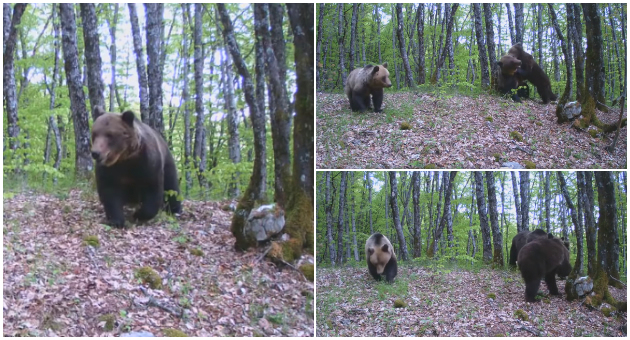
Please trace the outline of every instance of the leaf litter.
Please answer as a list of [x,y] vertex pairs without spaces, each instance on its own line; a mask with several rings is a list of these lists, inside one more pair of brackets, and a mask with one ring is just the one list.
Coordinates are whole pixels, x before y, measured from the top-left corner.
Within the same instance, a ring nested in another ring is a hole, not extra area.
[[[57,196],[24,192],[3,200],[3,336],[115,336],[132,331],[147,331],[161,337],[166,329],[178,329],[190,336],[314,336],[313,306],[313,284],[304,279],[303,274],[289,268],[280,269],[271,262],[258,260],[261,250],[238,252],[234,250],[234,239],[230,231],[232,212],[223,211],[219,202],[184,201],[184,211],[177,221],[162,214],[150,222],[124,229],[111,228],[103,225],[104,210],[93,194],[73,191]],[[140,282],[136,275],[137,270],[145,266],[153,268],[162,279],[163,289],[152,289]],[[83,239],[88,236],[97,236],[100,246],[88,246]],[[105,330],[107,315],[114,318],[113,329]],[[202,250],[204,256],[191,254],[190,249]]]
[[[468,96],[460,95],[437,96],[425,93],[400,92],[384,94],[384,113],[354,113],[350,111],[347,99],[344,94],[317,93],[317,156],[316,163],[318,169],[370,169],[423,168],[431,164],[436,168],[464,169],[499,168],[505,162],[516,162],[525,167],[525,161],[533,162],[537,169],[567,169],[590,168],[625,169],[627,162],[627,126],[621,129],[616,148],[612,154],[603,148],[612,143],[615,133],[601,134],[594,138],[586,131],[575,129],[570,123],[556,124],[555,104],[544,105],[534,100],[525,100],[522,104],[514,103],[509,99],[491,95]],[[605,123],[617,123],[619,112],[617,107],[607,113],[597,111],[598,118]],[[509,135],[517,131],[522,137],[522,141],[517,141]],[[405,130],[401,129],[401,123],[408,123],[411,129]]]
[[[459,269],[448,270],[425,267],[398,266],[398,274],[393,284],[375,281],[369,274],[366,267],[354,268],[317,268],[317,337],[333,336],[388,337],[415,336],[548,336],[552,337],[577,336],[626,336],[627,314],[605,317],[600,310],[591,310],[582,304],[581,300],[569,302],[560,297],[546,295],[540,303],[528,303],[524,301],[525,285],[517,271],[481,269],[474,271]],[[627,290],[608,287],[614,298],[626,301]],[[524,311],[529,320],[524,321],[514,315],[519,308]],[[395,299],[400,299],[408,305],[403,308],[394,308]],[[557,280],[559,291],[564,292],[564,281]],[[546,284],[542,281],[540,290],[547,292]]]

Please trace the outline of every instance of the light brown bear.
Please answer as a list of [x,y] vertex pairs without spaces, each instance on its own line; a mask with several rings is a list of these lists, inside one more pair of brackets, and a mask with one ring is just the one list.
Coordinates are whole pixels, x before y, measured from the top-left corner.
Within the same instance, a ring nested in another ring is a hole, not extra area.
[[166,210],[171,213],[179,213],[181,209],[181,203],[178,198],[179,192],[177,170],[172,156],[165,141],[159,133],[136,118],[133,112],[127,111],[121,114],[105,112],[101,107],[97,106],[93,109],[97,118],[92,127],[92,156],[96,162],[96,181],[99,198],[104,207],[108,224],[117,227],[123,227],[125,222],[122,205],[139,203],[140,207],[134,214],[134,218],[141,221],[152,219],[164,205],[165,199],[165,191],[172,191],[175,195],[169,194],[166,200],[167,205]]
[[372,96],[372,100],[374,107],[374,112],[382,112],[381,108],[383,99],[384,88],[388,88],[392,86],[387,68],[387,62],[382,65],[368,65],[362,68],[357,68],[350,73],[346,82],[345,92],[349,100],[352,111],[358,111],[363,112],[370,107],[370,96]]

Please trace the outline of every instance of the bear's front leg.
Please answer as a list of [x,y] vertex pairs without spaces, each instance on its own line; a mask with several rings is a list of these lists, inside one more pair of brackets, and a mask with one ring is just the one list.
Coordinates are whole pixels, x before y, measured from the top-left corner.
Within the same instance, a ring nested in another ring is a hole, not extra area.
[[[363,112],[366,110],[365,102],[364,100],[365,94],[360,92],[354,91],[353,90],[351,97],[352,97],[350,101],[351,103],[351,107],[352,111],[356,111]],[[369,98],[369,93],[368,96]]]
[[374,106],[374,111],[375,113],[382,112],[382,108],[381,107],[382,105],[384,92],[382,88],[380,89],[374,89],[371,91],[373,104]]
[[146,221],[151,219],[155,217],[159,211],[163,204],[164,191],[163,190],[163,183],[158,184],[154,182],[141,190],[141,205],[139,209],[134,213],[134,219],[141,221]]
[[107,223],[113,227],[122,228],[125,224],[123,208],[124,200],[122,191],[119,187],[115,186],[97,185],[100,200],[104,207],[106,215]]
[[370,262],[368,260],[368,270],[370,274],[375,280],[380,281],[381,279],[381,274],[380,276],[377,272],[376,266],[375,266]]

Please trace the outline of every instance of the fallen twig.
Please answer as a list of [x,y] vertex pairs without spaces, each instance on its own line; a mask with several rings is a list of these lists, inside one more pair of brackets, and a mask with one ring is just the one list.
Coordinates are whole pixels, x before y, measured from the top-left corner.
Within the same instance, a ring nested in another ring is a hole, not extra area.
[[268,246],[266,250],[260,255],[256,258],[255,263],[260,262],[270,251],[272,247],[271,248],[271,244],[270,246]]
[[158,301],[150,294],[148,292],[146,288],[142,286],[139,286],[138,289],[143,292],[145,296],[149,297],[149,300],[147,304],[150,305],[158,307],[171,314],[180,318],[183,316],[184,311],[183,309],[175,308],[170,307],[162,304]]
[[94,266],[97,270],[100,270],[100,268],[98,264],[95,259],[94,247],[93,247],[89,245],[86,248],[88,254]]
[[538,331],[525,326],[517,326],[516,329],[521,329],[529,332],[535,335],[536,336],[541,336],[541,332]]

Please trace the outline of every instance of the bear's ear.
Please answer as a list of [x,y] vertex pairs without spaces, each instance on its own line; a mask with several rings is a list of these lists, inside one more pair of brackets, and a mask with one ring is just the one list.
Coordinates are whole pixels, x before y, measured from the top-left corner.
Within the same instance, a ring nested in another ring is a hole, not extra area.
[[376,74],[379,70],[379,68],[380,67],[376,66],[372,69],[371,74],[372,75]]
[[389,251],[388,249],[388,245],[386,244],[384,245],[383,245],[381,249],[382,249],[383,252],[387,252]]
[[388,62],[384,62],[386,63],[383,63],[383,67],[387,69],[388,67]]
[[98,106],[94,106],[93,111],[93,115],[96,119],[97,118],[101,115],[105,113],[104,109],[101,106],[97,105]]
[[130,126],[133,126],[133,124],[135,117],[134,113],[131,111],[125,111],[122,115],[122,120]]

